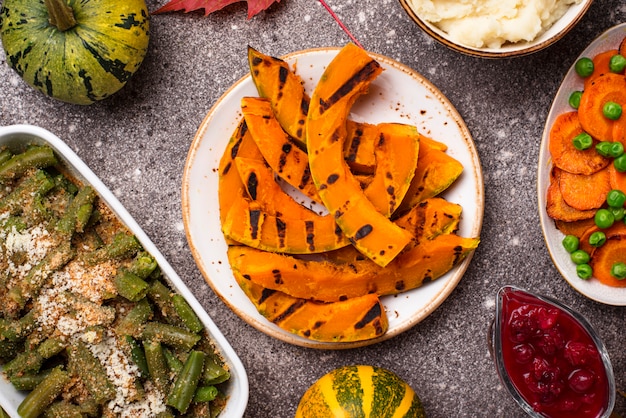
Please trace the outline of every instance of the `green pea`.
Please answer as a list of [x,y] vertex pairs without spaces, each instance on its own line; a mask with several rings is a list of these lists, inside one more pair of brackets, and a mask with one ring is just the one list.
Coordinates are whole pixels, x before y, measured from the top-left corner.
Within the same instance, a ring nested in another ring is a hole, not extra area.
[[579,238],[573,235],[568,235],[563,238],[562,243],[563,246],[568,253],[571,253],[577,250],[579,246]]
[[595,231],[597,232],[592,233],[589,238],[589,244],[595,247],[599,247],[603,245],[606,241],[606,236],[604,232],[600,231]]
[[617,262],[612,266],[611,271],[611,275],[617,279],[620,280],[626,279],[626,263],[622,262]]
[[623,220],[626,214],[626,209],[623,207],[618,208],[614,207],[609,207],[609,210],[613,213],[615,221],[618,221]]
[[607,194],[607,198],[606,200],[607,204],[611,207],[619,208],[624,206],[624,204],[626,201],[626,194],[620,190],[618,189],[613,189]]
[[620,104],[611,101],[606,103],[605,103],[603,107],[603,115],[607,118],[611,120],[615,120],[619,119],[622,113],[622,108]]
[[578,109],[582,95],[582,91],[575,91],[571,93],[569,97],[568,102],[571,107],[575,109]]
[[585,264],[580,264],[576,266],[576,272],[578,277],[584,280],[591,278],[593,273],[592,268],[588,263],[583,263]]
[[620,142],[612,142],[611,144],[610,142],[609,155],[610,157],[617,158],[624,154],[624,145]]
[[573,262],[577,265],[584,264],[588,263],[590,260],[590,255],[586,251],[579,249],[570,254],[570,257]]
[[593,139],[588,133],[584,132],[575,136],[573,140],[573,144],[575,148],[582,151],[587,149],[591,147],[593,143]]
[[602,141],[596,144],[596,151],[601,155],[605,157],[609,157],[610,155],[610,151],[612,143],[613,142],[606,141]]
[[622,155],[614,159],[613,163],[615,168],[618,172],[626,172],[626,154],[622,154]]
[[615,221],[613,213],[607,209],[602,208],[598,210],[595,215],[594,219],[596,224],[599,228],[604,229],[611,227]]
[[610,71],[615,73],[619,73],[623,72],[626,67],[626,59],[623,55],[619,54],[618,54],[611,56],[609,63],[609,67]]
[[586,57],[581,57],[575,64],[575,70],[578,75],[582,77],[588,77],[593,73],[594,69],[594,63],[590,58]]

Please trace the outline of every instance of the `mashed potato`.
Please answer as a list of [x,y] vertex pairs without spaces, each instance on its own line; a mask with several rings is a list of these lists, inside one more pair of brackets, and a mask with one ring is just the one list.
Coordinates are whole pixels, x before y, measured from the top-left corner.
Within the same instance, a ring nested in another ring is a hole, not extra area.
[[420,18],[433,24],[448,34],[457,43],[472,47],[479,47],[498,48],[506,43],[514,43],[524,41],[531,41],[543,33],[557,20],[562,17],[571,5],[580,3],[581,0],[409,0],[412,4],[413,9]]

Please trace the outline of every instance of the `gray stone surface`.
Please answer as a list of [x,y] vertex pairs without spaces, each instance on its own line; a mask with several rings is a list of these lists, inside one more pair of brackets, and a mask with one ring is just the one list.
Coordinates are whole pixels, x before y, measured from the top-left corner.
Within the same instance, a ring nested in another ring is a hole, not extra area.
[[[24,123],[45,127],[66,141],[118,197],[190,287],[234,347],[246,367],[251,387],[246,417],[292,417],[301,394],[319,377],[336,366],[365,362],[391,369],[411,383],[422,399],[430,417],[523,417],[499,382],[486,346],[486,330],[492,318],[496,289],[505,284],[514,284],[557,297],[589,318],[604,338],[614,365],[618,389],[626,391],[625,308],[606,306],[587,299],[568,286],[553,265],[542,238],[537,208],[536,179],[538,152],[544,121],[562,77],[588,42],[610,27],[626,20],[626,6],[622,0],[596,0],[578,26],[551,48],[521,59],[487,60],[460,55],[433,41],[412,22],[396,0],[331,0],[327,1],[366,49],[394,58],[424,75],[444,93],[460,112],[473,136],[484,169],[485,205],[482,241],[463,280],[438,310],[407,332],[377,345],[344,351],[323,351],[289,345],[258,332],[235,315],[207,286],[195,264],[186,241],[181,212],[181,180],[187,153],[195,132],[210,108],[231,84],[247,73],[246,45],[277,56],[305,48],[344,45],[349,39],[317,0],[284,0],[252,19],[246,19],[245,3],[236,4],[205,18],[201,13],[156,15],[152,18],[150,51],[143,65],[122,91],[109,99],[85,108],[50,100],[30,88],[8,67],[4,56],[0,57],[0,125]],[[626,416],[626,399],[618,396],[615,411]],[[154,10],[166,1],[148,0],[149,10]]]

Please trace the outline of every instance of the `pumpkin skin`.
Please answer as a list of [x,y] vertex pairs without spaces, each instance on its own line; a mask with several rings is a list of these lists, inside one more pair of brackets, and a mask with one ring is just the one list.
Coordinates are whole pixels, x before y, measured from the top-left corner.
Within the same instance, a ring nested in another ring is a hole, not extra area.
[[49,22],[50,15],[43,0],[5,0],[0,15],[0,37],[6,53],[8,64],[30,85],[46,95],[65,102],[87,105],[106,98],[121,89],[141,65],[146,54],[149,42],[149,14],[144,0],[69,0],[68,4],[73,11],[77,25],[63,32]]
[[424,418],[426,415],[420,399],[409,385],[397,375],[391,371],[380,367],[367,365],[341,366],[329,372],[316,381],[303,395],[298,405],[295,418],[333,418],[337,417],[356,418],[367,418],[371,417],[382,418],[400,417],[409,418]]

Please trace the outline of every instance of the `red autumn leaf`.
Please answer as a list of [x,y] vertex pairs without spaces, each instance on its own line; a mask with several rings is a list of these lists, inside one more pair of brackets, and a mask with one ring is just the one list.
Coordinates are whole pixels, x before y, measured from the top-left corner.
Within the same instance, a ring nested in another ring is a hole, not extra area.
[[228,5],[242,1],[246,1],[248,8],[248,19],[265,10],[275,3],[279,2],[281,0],[171,0],[153,13],[155,14],[178,11],[189,12],[201,9],[204,9],[204,15],[207,16],[211,13],[222,9]]

